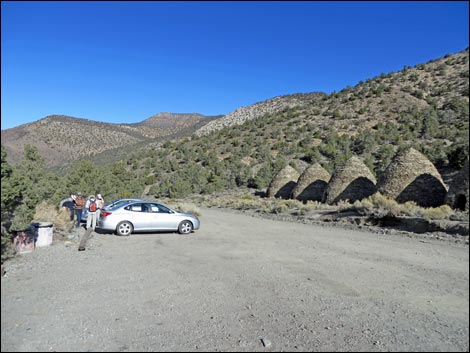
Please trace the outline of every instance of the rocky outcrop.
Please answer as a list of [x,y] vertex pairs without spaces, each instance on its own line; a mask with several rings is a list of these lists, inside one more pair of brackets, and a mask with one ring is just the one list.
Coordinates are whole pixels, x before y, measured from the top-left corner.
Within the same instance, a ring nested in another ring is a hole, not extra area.
[[213,121],[203,126],[195,132],[195,136],[203,136],[230,126],[240,125],[249,120],[252,120],[265,115],[279,112],[287,108],[291,108],[304,105],[306,102],[326,96],[326,94],[318,92],[312,92],[314,93],[288,95],[284,96],[280,96],[248,106],[242,107],[228,114],[222,118]]

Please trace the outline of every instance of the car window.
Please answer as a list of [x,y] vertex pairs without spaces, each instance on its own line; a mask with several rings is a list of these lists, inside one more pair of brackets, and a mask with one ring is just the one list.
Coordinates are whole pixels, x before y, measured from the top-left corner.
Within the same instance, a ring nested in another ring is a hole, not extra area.
[[154,203],[150,204],[151,212],[160,213],[170,213],[170,209],[160,204],[152,204]]
[[145,212],[145,210],[142,204],[138,203],[139,204],[133,204],[125,207],[126,210],[137,212]]
[[160,212],[160,211],[157,205],[155,204],[150,204],[150,208],[151,212],[156,213]]

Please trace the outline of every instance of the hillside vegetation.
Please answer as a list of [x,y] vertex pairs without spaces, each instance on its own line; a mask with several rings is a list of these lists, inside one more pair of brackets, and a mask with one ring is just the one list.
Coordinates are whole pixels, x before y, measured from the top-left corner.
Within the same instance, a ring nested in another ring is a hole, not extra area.
[[[148,192],[156,196],[178,197],[191,193],[205,193],[241,186],[265,188],[276,172],[289,163],[301,173],[310,163],[318,162],[331,173],[353,155],[359,156],[376,175],[382,173],[398,151],[407,147],[413,147],[425,155],[445,174],[459,169],[468,158],[469,86],[469,54],[467,50],[396,72],[381,75],[331,94],[291,95],[241,108],[225,117],[207,124],[190,137],[165,143],[160,148],[143,153],[139,152],[128,158],[127,163],[140,177],[145,178]],[[274,109],[266,113],[270,103],[277,102],[278,110]],[[228,116],[237,117],[227,121]]]

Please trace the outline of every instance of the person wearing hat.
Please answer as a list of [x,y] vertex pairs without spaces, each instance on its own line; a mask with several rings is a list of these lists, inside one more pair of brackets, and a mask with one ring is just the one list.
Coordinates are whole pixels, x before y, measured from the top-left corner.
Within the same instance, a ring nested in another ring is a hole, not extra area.
[[87,230],[91,227],[93,231],[95,230],[97,222],[97,214],[99,210],[98,207],[98,203],[94,195],[90,195],[86,203],[85,207],[88,211],[88,215],[86,223],[86,228]]
[[81,224],[82,212],[85,205],[85,200],[83,197],[81,192],[77,192],[76,195],[76,197],[74,201],[75,205],[75,207],[74,207],[77,218],[76,228],[79,228]]
[[96,196],[98,208],[97,215],[97,223],[100,219],[101,211],[103,209],[105,202],[101,194],[99,193],[98,192]]

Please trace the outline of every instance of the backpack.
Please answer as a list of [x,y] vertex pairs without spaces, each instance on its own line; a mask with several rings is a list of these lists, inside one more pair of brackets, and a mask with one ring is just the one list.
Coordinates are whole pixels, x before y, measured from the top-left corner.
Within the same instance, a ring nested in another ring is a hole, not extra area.
[[76,209],[82,209],[84,205],[84,198],[81,196],[77,196],[75,201]]
[[89,210],[89,212],[96,212],[97,208],[97,206],[96,201],[90,201]]

